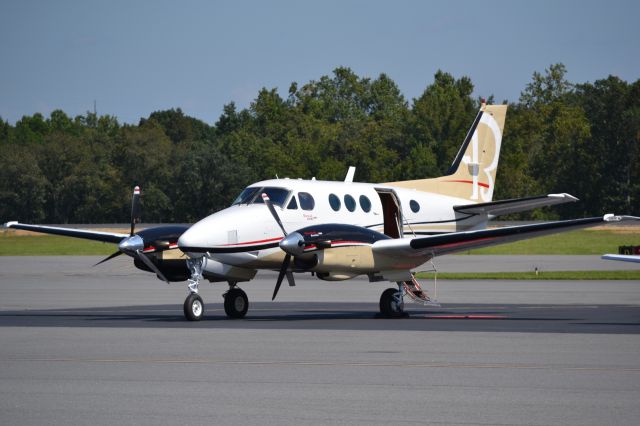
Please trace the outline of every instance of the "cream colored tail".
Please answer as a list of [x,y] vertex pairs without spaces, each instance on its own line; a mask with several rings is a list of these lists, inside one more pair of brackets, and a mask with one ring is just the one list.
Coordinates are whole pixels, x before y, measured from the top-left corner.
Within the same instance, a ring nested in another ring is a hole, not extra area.
[[436,178],[394,182],[388,183],[388,185],[442,194],[477,202],[488,202],[492,200],[506,114],[507,105],[489,105],[483,104],[449,170],[446,175]]

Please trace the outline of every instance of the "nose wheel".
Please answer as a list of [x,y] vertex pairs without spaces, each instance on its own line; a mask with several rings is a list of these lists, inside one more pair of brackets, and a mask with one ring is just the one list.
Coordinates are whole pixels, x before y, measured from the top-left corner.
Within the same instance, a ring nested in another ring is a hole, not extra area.
[[204,304],[202,299],[199,295],[195,293],[191,293],[186,299],[183,307],[185,316],[188,320],[193,321],[198,321],[202,319],[204,315]]

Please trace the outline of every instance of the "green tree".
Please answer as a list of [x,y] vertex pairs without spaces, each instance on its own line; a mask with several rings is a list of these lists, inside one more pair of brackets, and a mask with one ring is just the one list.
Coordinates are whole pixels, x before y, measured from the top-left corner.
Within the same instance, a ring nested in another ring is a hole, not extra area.
[[0,143],[0,217],[2,221],[15,220],[26,222],[40,222],[45,216],[45,197],[47,182],[42,172],[39,168],[34,153],[27,147],[8,146]]
[[[410,127],[410,133],[415,144],[423,145],[435,155],[436,170],[431,170],[429,176],[435,176],[443,174],[447,171],[465,137],[471,123],[476,115],[479,105],[472,99],[473,85],[467,76],[456,80],[452,75],[439,70],[435,75],[433,84],[429,86],[418,99],[414,99]],[[418,178],[429,177],[427,176],[419,176]],[[422,152],[426,152],[423,147]],[[407,148],[413,149],[413,146]]]
[[208,125],[200,120],[185,115],[181,108],[153,112],[148,119],[141,119],[139,124],[142,128],[149,121],[154,121],[162,127],[165,133],[171,140],[175,144],[186,141],[199,140],[206,140],[212,136],[212,130]]

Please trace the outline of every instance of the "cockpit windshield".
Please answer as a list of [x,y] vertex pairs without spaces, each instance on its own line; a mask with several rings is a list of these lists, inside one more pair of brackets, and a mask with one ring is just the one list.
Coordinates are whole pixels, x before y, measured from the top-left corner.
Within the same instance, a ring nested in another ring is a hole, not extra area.
[[232,205],[245,204],[260,203],[264,202],[261,196],[262,193],[266,193],[273,204],[282,207],[287,199],[290,192],[288,189],[276,187],[246,187]]
[[263,187],[258,196],[253,200],[253,203],[264,203],[264,202],[261,196],[262,193],[266,193],[273,204],[282,207],[284,206],[284,203],[287,199],[290,192],[288,189],[275,187]]
[[246,187],[231,205],[245,204],[249,204],[252,200],[260,188],[254,187]]

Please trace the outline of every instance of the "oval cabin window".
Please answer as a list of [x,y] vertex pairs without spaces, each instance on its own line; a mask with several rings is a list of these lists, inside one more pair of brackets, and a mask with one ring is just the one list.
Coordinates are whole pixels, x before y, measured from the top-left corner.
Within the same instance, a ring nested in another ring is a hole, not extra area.
[[354,212],[356,207],[356,203],[354,198],[350,195],[346,194],[344,198],[345,207],[351,212]]
[[330,194],[329,197],[329,203],[331,207],[334,211],[339,211],[341,206],[341,203],[339,198],[334,194]]

